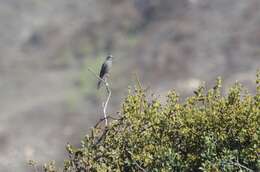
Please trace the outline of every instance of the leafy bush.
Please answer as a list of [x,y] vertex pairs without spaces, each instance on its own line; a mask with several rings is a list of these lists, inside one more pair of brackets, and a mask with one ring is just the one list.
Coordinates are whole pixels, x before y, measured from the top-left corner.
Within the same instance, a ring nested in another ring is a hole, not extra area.
[[[160,103],[156,98],[148,99],[144,90],[139,87],[132,93],[130,92],[123,103],[120,118],[111,120],[109,126],[106,127],[101,125],[102,121],[93,128],[90,134],[85,137],[80,148],[76,148],[70,145],[66,146],[70,157],[65,161],[64,172],[77,171],[89,171],[93,172],[122,171],[126,172],[137,171],[157,172],[180,171],[210,171],[214,172],[227,171],[260,171],[260,104],[260,75],[258,72],[256,95],[252,96],[244,90],[242,86],[238,83],[231,87],[227,95],[223,96],[221,92],[221,80],[218,79],[215,86],[211,89],[207,91],[204,86],[199,87],[198,90],[194,91],[194,96],[189,97],[183,102],[179,102],[179,97],[175,91],[170,91],[167,97],[167,103]],[[49,164],[45,166],[45,172],[55,172],[54,164]]]

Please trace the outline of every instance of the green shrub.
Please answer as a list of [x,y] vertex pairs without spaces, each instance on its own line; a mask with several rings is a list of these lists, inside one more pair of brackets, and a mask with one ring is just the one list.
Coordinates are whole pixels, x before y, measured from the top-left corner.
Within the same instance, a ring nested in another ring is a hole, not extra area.
[[[257,88],[256,94],[252,96],[244,90],[242,86],[238,83],[231,87],[227,95],[223,96],[221,92],[221,80],[218,79],[216,85],[211,89],[207,91],[203,85],[194,92],[194,96],[189,97],[183,102],[179,102],[179,97],[175,91],[170,91],[167,97],[167,102],[161,104],[156,98],[148,99],[144,90],[140,88],[135,89],[135,91],[127,96],[122,106],[119,119],[111,120],[109,126],[105,127],[99,123],[92,129],[91,133],[82,140],[82,145],[79,149],[69,145],[67,147],[69,158],[65,161],[64,172],[76,171],[107,172],[113,171],[117,172],[122,171],[126,172],[137,171],[157,172],[184,171],[209,171],[213,172],[228,171],[260,171],[260,90],[260,76],[259,72],[256,83]],[[56,171],[53,164],[45,165],[45,172],[51,172]]]

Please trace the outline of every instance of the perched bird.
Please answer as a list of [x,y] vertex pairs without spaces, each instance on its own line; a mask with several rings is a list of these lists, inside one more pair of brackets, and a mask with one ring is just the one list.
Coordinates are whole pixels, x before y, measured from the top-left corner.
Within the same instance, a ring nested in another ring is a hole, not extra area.
[[[107,56],[105,62],[103,63],[101,68],[100,71],[99,77],[102,79],[106,80],[111,69],[112,65],[112,59],[113,59],[112,55],[108,55],[110,56]],[[97,85],[97,89],[99,89],[101,87],[101,83],[104,81],[100,80],[99,80]]]

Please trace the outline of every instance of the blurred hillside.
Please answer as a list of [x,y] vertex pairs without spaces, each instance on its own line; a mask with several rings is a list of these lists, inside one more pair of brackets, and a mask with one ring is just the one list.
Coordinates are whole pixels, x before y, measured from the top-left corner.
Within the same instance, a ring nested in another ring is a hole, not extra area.
[[260,67],[260,0],[247,1],[241,0],[147,0],[109,0],[105,1],[97,0],[27,0],[23,1],[15,0],[0,0],[0,50],[1,54],[0,59],[0,106],[1,110],[0,121],[0,171],[29,171],[24,162],[29,159],[36,159],[42,162],[48,159],[54,159],[60,162],[64,154],[64,145],[68,142],[75,144],[86,134],[89,128],[100,116],[100,108],[103,97],[101,93],[96,91],[96,79],[87,70],[88,66],[97,71],[102,61],[107,54],[112,54],[116,58],[111,80],[113,92],[110,111],[114,112],[118,109],[120,101],[127,90],[127,85],[135,83],[133,73],[138,73],[143,84],[151,87],[151,91],[161,95],[166,93],[169,89],[174,88],[184,96],[191,94],[193,89],[203,81],[207,81],[210,85],[218,75],[223,76],[224,84],[229,85],[238,79],[254,91],[253,84],[255,77],[256,69]]

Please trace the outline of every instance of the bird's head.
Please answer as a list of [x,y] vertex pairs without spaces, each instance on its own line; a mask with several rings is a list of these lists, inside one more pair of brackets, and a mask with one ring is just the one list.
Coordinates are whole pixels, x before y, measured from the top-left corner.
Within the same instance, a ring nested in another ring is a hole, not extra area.
[[108,55],[106,58],[106,60],[112,60],[113,58],[113,56],[112,55]]

